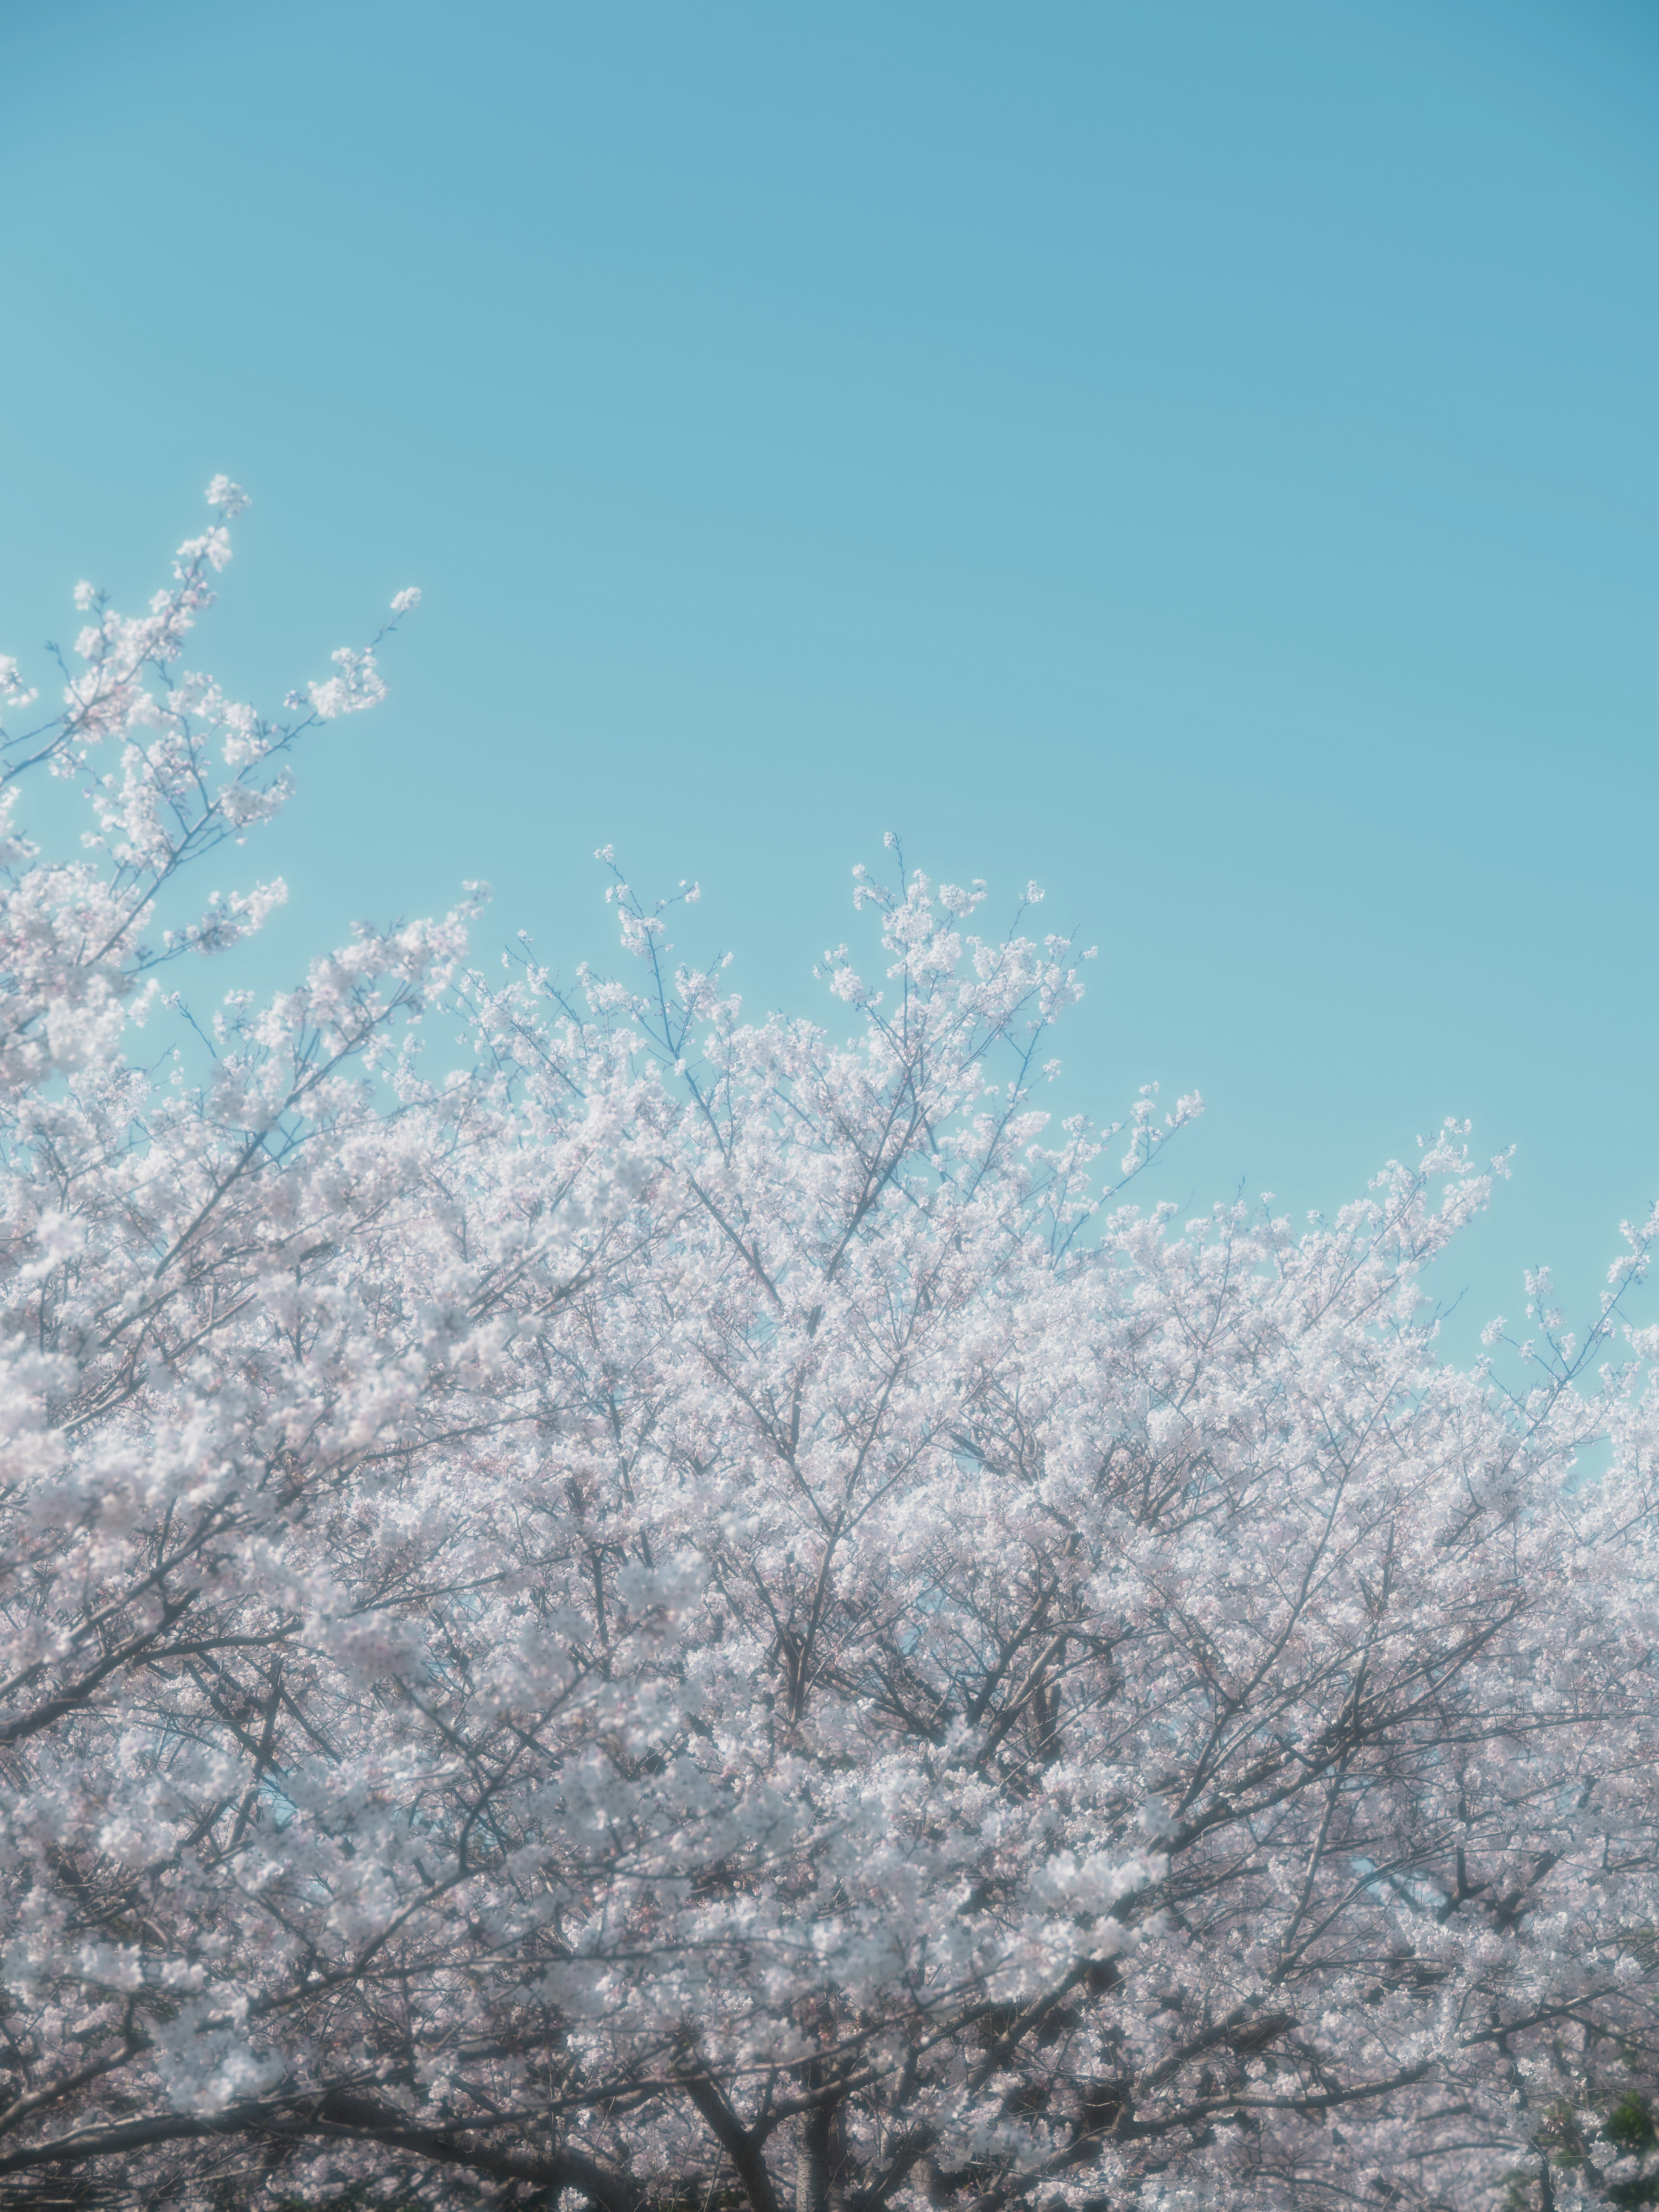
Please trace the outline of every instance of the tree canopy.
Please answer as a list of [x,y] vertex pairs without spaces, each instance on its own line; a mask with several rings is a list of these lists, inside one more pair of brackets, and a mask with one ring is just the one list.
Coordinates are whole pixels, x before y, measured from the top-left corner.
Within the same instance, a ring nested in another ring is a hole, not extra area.
[[[609,866],[628,981],[473,962],[471,913],[355,939],[268,1004],[232,992],[207,1030],[190,1028],[162,971],[257,927],[281,885],[222,896],[167,929],[175,878],[277,811],[299,741],[382,695],[373,646],[265,718],[182,665],[243,495],[216,478],[216,523],[179,550],[172,586],[131,620],[82,586],[86,629],[46,720],[8,660],[1,931],[0,2184],[185,2206],[593,2204],[605,2212],[1115,2212],[1121,2208],[1531,2207],[1659,2203],[1653,2110],[1659,1952],[1656,1333],[1622,1319],[1659,1221],[1628,1227],[1599,1316],[1579,1342],[1534,1283],[1534,1336],[1468,1372],[1443,1360],[1419,1273],[1485,1201],[1489,1182],[1451,1127],[1328,1222],[1226,1204],[1188,1222],[1125,1191],[1199,1106],[1143,1094],[1119,1129],[1044,1112],[1051,1027],[1081,995],[1082,955],[1036,926],[1034,886],[1006,929],[985,927],[986,887],[858,872],[866,950],[825,956],[823,1018],[746,1021],[720,974],[676,963],[667,933],[696,888],[655,904]],[[15,825],[27,770],[77,781],[92,824],[76,858],[46,855]],[[425,1073],[422,1032],[460,1021],[466,1064]]]

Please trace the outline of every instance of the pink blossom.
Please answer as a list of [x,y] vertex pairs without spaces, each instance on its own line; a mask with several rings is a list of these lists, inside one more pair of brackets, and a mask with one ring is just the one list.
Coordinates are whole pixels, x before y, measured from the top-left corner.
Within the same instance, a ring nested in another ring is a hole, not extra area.
[[[1084,988],[1069,940],[988,926],[988,890],[858,870],[863,945],[826,954],[819,1019],[744,1020],[722,969],[671,944],[697,886],[647,900],[601,850],[627,969],[563,986],[520,945],[499,982],[471,964],[478,886],[442,919],[354,937],[268,1003],[233,992],[191,1032],[207,1066],[171,1058],[160,968],[260,926],[281,882],[211,892],[167,935],[148,921],[158,890],[277,811],[301,737],[383,695],[371,645],[268,718],[181,664],[230,544],[220,525],[179,549],[173,584],[136,618],[87,593],[81,659],[51,730],[0,748],[0,1981],[6,2002],[0,2170],[34,2191],[73,2168],[118,2203],[523,2202],[858,2209],[1522,2207],[1652,2203],[1659,1977],[1659,1332],[1625,1328],[1659,1218],[1628,1224],[1599,1311],[1575,1334],[1534,1272],[1523,1367],[1501,1321],[1472,1374],[1443,1363],[1419,1276],[1482,1207],[1494,1173],[1452,1123],[1301,1234],[1264,1203],[1178,1215],[1130,1190],[1202,1107],[1146,1088],[1115,1126],[1051,1116],[1035,1092]],[[24,764],[64,769],[88,793],[85,845],[41,852],[16,815]],[[468,1038],[467,1065],[437,1079],[419,1052],[430,1024]],[[209,499],[228,521],[246,496],[216,477]]]

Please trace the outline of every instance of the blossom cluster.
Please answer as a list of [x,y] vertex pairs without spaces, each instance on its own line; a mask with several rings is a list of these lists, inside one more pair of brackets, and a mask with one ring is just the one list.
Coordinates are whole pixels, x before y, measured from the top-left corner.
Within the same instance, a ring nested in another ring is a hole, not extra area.
[[[1420,1274],[1486,1201],[1490,1179],[1449,1128],[1328,1222],[1230,1204],[1186,1220],[1127,1191],[1200,1108],[1143,1093],[1120,1127],[1049,1115],[1050,1029],[1081,996],[1081,957],[1060,935],[981,930],[987,887],[860,872],[867,948],[827,954],[828,1020],[745,1020],[720,969],[675,963],[669,933],[697,887],[649,904],[609,865],[628,980],[472,964],[470,915],[357,936],[267,1005],[233,993],[208,1033],[141,1058],[128,1030],[169,1014],[151,971],[256,927],[275,891],[233,894],[150,937],[175,877],[279,808],[299,735],[381,696],[372,645],[268,721],[179,664],[246,495],[216,478],[216,521],[136,621],[82,589],[88,623],[54,719],[1,739],[7,789],[35,765],[80,780],[93,823],[82,858],[53,861],[7,826],[0,902],[0,2179],[87,2175],[110,2201],[225,2206],[589,2202],[804,2211],[1640,2205],[1658,2201],[1659,1971],[1659,1397],[1621,1309],[1659,1224],[1635,1225],[1582,1344],[1535,1287],[1527,1361],[1463,1372],[1443,1360]],[[418,1047],[434,1018],[471,1040],[464,1069],[429,1080]],[[4,662],[8,714],[32,702]]]

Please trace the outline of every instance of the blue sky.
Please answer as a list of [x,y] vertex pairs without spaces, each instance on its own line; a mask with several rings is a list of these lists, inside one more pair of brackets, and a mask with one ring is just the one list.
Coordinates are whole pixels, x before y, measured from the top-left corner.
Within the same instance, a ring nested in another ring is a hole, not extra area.
[[849,931],[848,870],[894,827],[931,873],[1048,885],[1045,918],[1102,950],[1065,1036],[1066,1102],[1106,1115],[1151,1078],[1210,1102],[1162,1183],[1183,1203],[1267,1187],[1294,1207],[1334,1205],[1447,1113],[1472,1115],[1482,1149],[1516,1145],[1516,1177],[1442,1288],[1517,1316],[1520,1266],[1547,1255],[1580,1300],[1597,1281],[1617,1222],[1659,1191],[1655,997],[1659,405],[1659,15],[1639,0],[1188,0],[1188,4],[632,4],[11,0],[0,6],[0,252],[9,334],[0,362],[0,645],[33,663],[83,574],[136,600],[223,468],[256,494],[202,659],[270,701],[373,626],[392,589],[418,581],[426,601],[392,662],[392,704],[331,734],[250,871],[284,872],[295,896],[246,972],[277,982],[352,921],[441,908],[467,876],[494,883],[494,936],[523,927],[562,965],[608,947],[593,846],[611,840],[641,886],[701,878],[702,946],[730,945],[750,1005],[819,1008],[810,963]]

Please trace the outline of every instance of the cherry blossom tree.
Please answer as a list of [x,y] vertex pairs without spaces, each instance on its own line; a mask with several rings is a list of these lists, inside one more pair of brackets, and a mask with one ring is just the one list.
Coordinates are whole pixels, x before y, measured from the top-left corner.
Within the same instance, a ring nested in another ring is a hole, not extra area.
[[[76,782],[91,811],[82,857],[47,859],[7,816],[0,949],[4,1297],[0,1698],[0,2188],[138,2205],[566,2204],[709,2212],[1630,2205],[1659,2203],[1659,1711],[1656,1711],[1659,1335],[1623,1318],[1659,1221],[1634,1225],[1582,1342],[1530,1283],[1531,1335],[1466,1372],[1443,1359],[1420,1273],[1486,1200],[1490,1182],[1450,1127],[1329,1222],[1232,1204],[1188,1222],[1124,1193],[1199,1106],[1143,1094],[1118,1129],[1044,1113],[1051,1026],[1081,996],[1081,957],[1031,919],[982,932],[985,888],[859,872],[868,953],[826,957],[827,1018],[746,1023],[720,972],[676,963],[669,939],[696,890],[653,904],[607,865],[629,983],[544,970],[529,945],[492,977],[467,951],[471,902],[437,923],[358,936],[268,1004],[237,991],[198,1030],[161,970],[256,929],[281,884],[179,908],[180,873],[276,813],[301,739],[382,696],[374,642],[264,719],[181,665],[243,495],[216,478],[218,524],[179,550],[171,586],[131,620],[82,586],[87,625],[48,720],[6,661],[5,805],[30,769]],[[467,1065],[428,1077],[422,1036],[460,1023]]]

